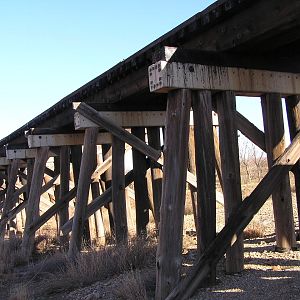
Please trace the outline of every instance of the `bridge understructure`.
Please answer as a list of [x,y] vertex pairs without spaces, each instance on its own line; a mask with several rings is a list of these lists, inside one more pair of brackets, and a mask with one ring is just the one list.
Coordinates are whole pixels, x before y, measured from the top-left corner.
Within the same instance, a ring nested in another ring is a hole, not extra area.
[[[300,1],[294,0],[287,2],[276,0],[220,0],[68,96],[5,138],[0,141],[0,177],[1,181],[0,202],[0,239],[4,240],[18,234],[22,235],[22,252],[27,259],[32,255],[35,235],[47,221],[57,215],[58,238],[70,257],[76,257],[81,250],[83,240],[104,245],[107,235],[113,235],[117,244],[126,243],[131,235],[147,237],[150,211],[153,215],[158,236],[156,291],[156,299],[187,299],[206,279],[214,283],[217,263],[226,252],[226,273],[237,273],[243,271],[243,231],[268,198],[272,195],[276,233],[276,247],[279,252],[297,249],[289,174],[290,170],[295,178],[298,214],[300,220],[300,95],[300,59],[299,55],[300,37]],[[238,139],[238,130],[267,154],[269,171],[248,197],[242,200]],[[194,213],[196,219],[198,258],[188,275],[182,278],[182,232],[187,183],[193,193]],[[261,110],[264,126],[263,132],[236,110],[236,96],[255,96],[261,98]],[[216,235],[216,201],[224,201],[226,226]],[[285,113],[289,124],[290,144],[286,147],[283,118]],[[132,153],[132,170],[128,169],[123,159]],[[216,172],[222,188],[222,196],[216,192]],[[135,217],[129,202],[130,198],[135,201]],[[286,106],[286,112],[282,110],[282,100]]]

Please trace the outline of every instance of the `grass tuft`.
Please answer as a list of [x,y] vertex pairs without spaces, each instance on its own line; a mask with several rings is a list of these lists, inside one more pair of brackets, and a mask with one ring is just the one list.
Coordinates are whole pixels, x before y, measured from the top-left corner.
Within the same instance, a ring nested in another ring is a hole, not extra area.
[[244,231],[244,239],[249,239],[263,237],[265,233],[265,229],[263,225],[257,222],[253,222],[249,224]]
[[[154,242],[137,239],[129,242],[129,244],[116,246],[104,247],[97,251],[92,249],[90,252],[80,254],[75,260],[69,260],[65,255],[65,260],[59,263],[63,268],[57,272],[48,275],[47,279],[40,282],[38,290],[43,294],[51,294],[89,285],[95,282],[105,280],[129,271],[155,266],[155,259],[156,247]],[[54,264],[55,260],[53,259],[52,263]],[[58,256],[59,259],[63,258]]]

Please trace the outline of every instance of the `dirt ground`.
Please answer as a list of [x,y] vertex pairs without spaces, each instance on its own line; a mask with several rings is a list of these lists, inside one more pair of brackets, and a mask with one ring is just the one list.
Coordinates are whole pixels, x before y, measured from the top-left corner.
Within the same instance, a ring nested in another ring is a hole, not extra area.
[[[250,224],[248,228],[255,228],[260,230],[263,236],[259,237],[245,239],[245,269],[241,274],[233,275],[226,275],[224,271],[224,257],[219,263],[217,269],[217,283],[214,287],[200,288],[192,298],[193,300],[200,299],[300,299],[300,251],[293,251],[282,253],[275,252],[275,234],[273,212],[271,199],[269,199]],[[15,273],[5,276],[0,276],[0,300],[8,299],[12,300],[45,299],[91,300],[102,299],[111,300],[116,299],[114,291],[121,283],[125,281],[126,274],[121,274],[108,280],[99,281],[87,286],[75,288],[71,291],[64,291],[51,295],[35,297],[22,297],[21,292],[18,297],[12,297],[12,291],[15,286],[21,283],[32,287],[31,282],[35,279],[26,276],[27,266],[15,268]],[[196,253],[196,241],[194,220],[192,214],[185,215],[183,248],[183,253],[185,260],[191,262],[195,259]],[[217,231],[220,231],[224,224],[223,206],[217,204]],[[295,221],[295,227],[298,228],[298,224],[295,199],[295,195],[293,192],[293,202]],[[243,193],[245,195],[250,193],[254,185],[248,186],[244,185]],[[148,299],[153,299],[153,293],[148,294]],[[153,269],[151,274],[155,274],[155,270]]]

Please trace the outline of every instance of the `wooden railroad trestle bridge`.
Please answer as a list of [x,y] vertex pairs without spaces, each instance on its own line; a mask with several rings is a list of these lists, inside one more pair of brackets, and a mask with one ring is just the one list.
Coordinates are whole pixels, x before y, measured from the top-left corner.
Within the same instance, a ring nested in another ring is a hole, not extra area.
[[[226,252],[226,271],[232,273],[243,271],[243,245],[242,232],[271,194],[273,201],[277,249],[282,251],[296,248],[296,241],[289,180],[289,170],[294,173],[299,217],[300,207],[300,95],[300,1],[262,0],[220,0],[130,57],[69,95],[10,135],[0,141],[1,187],[1,205],[0,236],[2,240],[17,231],[22,232],[22,251],[28,259],[33,251],[35,232],[52,217],[57,214],[60,238],[70,257],[78,255],[82,245],[82,238],[99,239],[105,244],[105,233],[113,231],[117,243],[125,243],[133,226],[137,235],[146,235],[151,209],[158,231],[156,299],[187,299],[205,278],[214,281],[216,263]],[[242,200],[239,162],[237,129],[267,154],[269,171],[249,196]],[[188,275],[181,280],[183,216],[187,181],[196,199],[197,235],[199,258]],[[235,99],[236,95],[261,97],[264,133],[236,110]],[[222,231],[216,235],[216,170],[222,187],[227,221]],[[282,97],[286,103],[291,142],[285,150]],[[132,146],[133,169],[125,174],[124,154]],[[136,224],[133,224],[126,200],[129,196],[135,198]],[[74,216],[70,219],[68,206],[76,199]],[[42,194],[47,191],[54,204],[50,205]],[[47,166],[48,157],[54,157],[54,168]],[[125,188],[134,181],[134,197],[131,190]],[[213,112],[218,118],[218,131],[213,120]],[[193,126],[189,126],[191,110],[193,115]],[[96,156],[101,147],[103,159]],[[109,224],[102,221],[109,218]]]

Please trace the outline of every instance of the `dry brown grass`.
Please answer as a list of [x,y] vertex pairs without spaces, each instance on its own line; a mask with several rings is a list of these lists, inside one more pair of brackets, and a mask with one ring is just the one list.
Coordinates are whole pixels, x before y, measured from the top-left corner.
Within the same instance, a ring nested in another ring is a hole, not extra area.
[[0,242],[0,274],[6,274],[12,272],[13,268],[18,265],[23,263],[24,261],[22,257],[20,248],[21,244],[21,239],[17,237],[12,237],[8,240],[4,240],[1,244]]
[[[148,299],[147,294],[147,284],[145,276],[140,270],[134,270],[136,271],[132,271],[125,273],[119,281],[119,284],[114,288],[113,293],[116,298],[122,300],[134,300],[138,299],[140,300],[144,299]],[[149,272],[148,270],[147,275]],[[155,278],[154,281],[155,283]]]
[[9,300],[28,300],[32,299],[30,293],[28,286],[26,285],[21,284],[13,288],[8,299]]
[[[39,293],[48,294],[60,292],[88,285],[98,281],[104,280],[131,270],[143,269],[155,265],[155,261],[156,245],[151,241],[146,241],[137,239],[132,241],[127,245],[105,247],[97,251],[93,250],[79,255],[76,259],[71,261],[65,256],[65,260],[60,263],[62,267],[56,272],[47,275],[47,279],[40,282],[39,285]],[[46,268],[44,264],[43,271],[46,273],[51,264]]]
[[254,238],[263,237],[265,233],[265,229],[263,225],[257,222],[251,222],[246,228],[244,231],[244,239],[249,239]]

